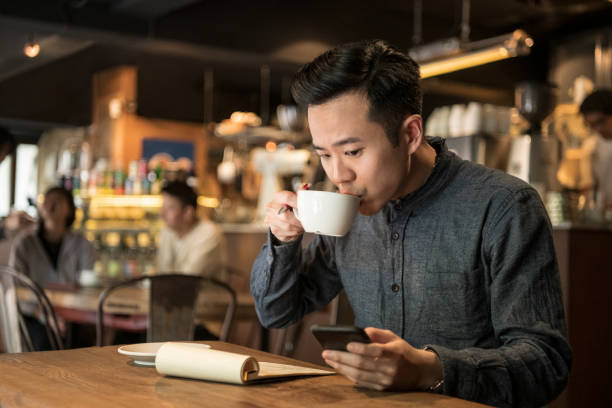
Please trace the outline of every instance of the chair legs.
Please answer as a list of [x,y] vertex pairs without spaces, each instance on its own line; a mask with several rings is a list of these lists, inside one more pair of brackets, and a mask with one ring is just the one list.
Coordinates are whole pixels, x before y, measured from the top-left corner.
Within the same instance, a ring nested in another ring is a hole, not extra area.
[[21,334],[22,343],[24,344],[25,350],[26,351],[28,352],[35,351],[30,335],[28,328],[22,315],[20,312],[18,316],[19,322],[19,326]]
[[294,352],[301,335],[303,327],[303,323],[299,322],[291,326],[279,330],[278,337],[273,348],[272,353],[285,356],[292,356]]

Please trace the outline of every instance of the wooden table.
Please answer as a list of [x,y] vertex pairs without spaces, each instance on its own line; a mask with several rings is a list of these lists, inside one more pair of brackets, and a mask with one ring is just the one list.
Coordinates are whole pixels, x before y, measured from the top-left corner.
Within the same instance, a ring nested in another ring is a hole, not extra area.
[[[482,405],[435,394],[382,392],[357,388],[345,378],[339,375],[295,379],[288,381],[250,385],[232,385],[194,380],[164,377],[158,374],[155,368],[135,366],[128,357],[118,354],[116,346],[70,350],[0,355],[0,407],[5,408],[17,406],[23,407],[245,407],[283,408],[288,407],[410,407],[482,407]],[[311,364],[227,343],[217,342],[207,342],[212,348],[252,355],[261,361],[280,362],[316,367]]]
[[[110,295],[106,302],[105,309],[105,325],[111,327],[125,330],[138,331],[146,329],[149,304],[149,293],[147,289],[132,286],[118,289]],[[99,288],[78,288],[74,289],[46,288],[44,289],[58,316],[69,322],[95,324],[97,311],[98,298],[103,289]],[[207,293],[206,301],[199,303],[196,312],[196,318],[197,322],[215,321],[223,318],[228,302],[228,297],[221,294]],[[257,319],[254,307],[254,299],[250,293],[238,293],[235,320],[250,320]],[[21,304],[32,304],[36,302],[34,295],[29,290],[22,288],[17,288],[17,294]]]

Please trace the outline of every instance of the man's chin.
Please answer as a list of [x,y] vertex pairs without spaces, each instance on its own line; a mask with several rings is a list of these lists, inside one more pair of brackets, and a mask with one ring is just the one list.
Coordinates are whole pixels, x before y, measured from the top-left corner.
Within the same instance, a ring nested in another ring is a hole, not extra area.
[[367,216],[370,216],[375,214],[380,210],[376,208],[375,208],[367,203],[362,202],[360,205],[359,210],[360,214]]

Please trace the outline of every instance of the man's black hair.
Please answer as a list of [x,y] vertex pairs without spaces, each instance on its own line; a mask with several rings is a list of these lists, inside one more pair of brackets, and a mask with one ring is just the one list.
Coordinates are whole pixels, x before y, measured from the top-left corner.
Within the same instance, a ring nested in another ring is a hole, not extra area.
[[400,127],[407,115],[422,113],[422,96],[420,88],[420,73],[418,64],[406,54],[382,40],[369,40],[341,45],[324,53],[301,68],[295,76],[291,91],[294,98],[298,104],[305,106],[322,104],[349,91],[363,92],[369,102],[369,119],[381,124],[393,146],[397,146]]
[[583,101],[580,107],[580,111],[582,114],[593,113],[602,113],[608,115],[612,115],[612,90],[608,89],[602,89],[594,92],[587,96]]
[[195,191],[186,183],[182,181],[173,181],[167,183],[162,189],[162,193],[167,194],[176,198],[180,201],[183,206],[190,206],[197,210],[197,195]]
[[13,153],[13,152],[16,147],[16,142],[13,136],[7,129],[0,127],[0,152],[7,148],[7,154],[9,154]]
[[48,189],[45,193],[45,200],[48,195],[53,194],[59,194],[65,200],[67,204],[69,209],[68,214],[66,220],[66,227],[71,227],[75,220],[76,214],[76,209],[73,196],[71,192],[60,186],[55,186],[57,187],[52,187]]

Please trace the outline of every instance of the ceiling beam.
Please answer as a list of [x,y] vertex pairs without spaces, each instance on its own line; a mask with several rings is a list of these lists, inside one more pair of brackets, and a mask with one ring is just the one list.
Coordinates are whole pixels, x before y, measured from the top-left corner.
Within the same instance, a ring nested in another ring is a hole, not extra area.
[[18,31],[43,33],[47,35],[57,34],[61,36],[102,45],[106,45],[128,50],[132,49],[152,54],[187,58],[208,63],[231,63],[236,66],[251,67],[258,67],[262,65],[270,65],[282,68],[295,69],[298,65],[292,60],[281,55],[271,55],[250,52],[229,50],[220,48],[177,41],[130,35],[85,28],[11,17],[0,16],[0,26],[4,29],[13,29]]

